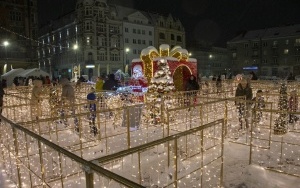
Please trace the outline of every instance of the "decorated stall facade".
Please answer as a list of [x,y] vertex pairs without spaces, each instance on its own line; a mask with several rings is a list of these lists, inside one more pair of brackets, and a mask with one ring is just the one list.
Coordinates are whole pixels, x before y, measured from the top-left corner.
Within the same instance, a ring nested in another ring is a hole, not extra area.
[[158,69],[158,65],[157,63],[160,58],[165,58],[167,61],[172,78],[173,77],[176,90],[180,91],[185,90],[185,84],[188,79],[191,75],[197,76],[197,60],[193,58],[189,58],[189,54],[187,50],[180,47],[181,46],[174,46],[171,50],[168,44],[162,44],[159,48],[159,52],[155,47],[151,46],[142,50],[140,59],[134,59],[132,62],[132,72],[139,70],[143,73],[149,84],[154,74]]

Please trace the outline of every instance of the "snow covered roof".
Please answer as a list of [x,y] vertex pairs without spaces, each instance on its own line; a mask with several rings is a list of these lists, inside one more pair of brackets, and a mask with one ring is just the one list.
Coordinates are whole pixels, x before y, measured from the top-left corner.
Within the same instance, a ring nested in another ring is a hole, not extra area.
[[42,75],[43,76],[49,76],[49,73],[48,73],[37,68],[32,68],[34,69],[29,69],[25,70],[17,75],[18,76],[22,77],[37,76],[37,77]]
[[267,29],[253,30],[244,32],[239,35],[228,42],[236,42],[246,40],[252,40],[256,39],[259,40],[260,38],[264,39],[271,38],[286,37],[295,36],[299,36],[300,34],[300,24],[296,24],[298,25],[293,25],[281,27],[265,28]]
[[24,71],[24,69],[22,68],[16,68],[18,69],[13,69],[6,73],[1,76],[1,78],[6,80],[7,86],[11,86],[13,82],[13,79],[20,73]]
[[15,75],[25,70],[22,68],[16,68],[18,69],[13,69],[6,73],[1,76],[2,78],[3,79],[4,79],[12,75]]

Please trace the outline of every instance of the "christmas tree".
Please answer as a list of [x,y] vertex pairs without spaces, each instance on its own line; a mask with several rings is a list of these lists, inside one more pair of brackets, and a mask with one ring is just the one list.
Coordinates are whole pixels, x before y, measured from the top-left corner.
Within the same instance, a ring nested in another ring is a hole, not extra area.
[[288,104],[287,91],[287,87],[285,83],[283,83],[280,88],[280,94],[278,106],[279,114],[280,115],[276,118],[275,123],[274,130],[274,134],[285,134],[287,131],[287,126],[288,122],[287,120],[288,116],[287,112],[281,112],[283,111],[287,111],[288,109]]
[[162,58],[157,62],[158,68],[158,70],[154,73],[154,77],[151,80],[149,88],[149,93],[151,93],[157,96],[158,97],[162,94],[164,94],[175,90],[175,88],[172,76],[167,63],[167,60]]
[[[151,103],[154,105],[148,108],[149,114],[148,120],[149,119],[151,123],[156,123],[160,122],[160,114],[161,116],[160,107],[161,103],[163,94],[167,94],[167,93],[175,91],[175,88],[172,76],[166,59],[162,58],[157,61],[158,69],[154,74],[153,78],[151,80],[148,90],[149,96],[148,94],[147,102]],[[170,107],[171,103],[170,101],[164,101],[165,103],[165,107]]]

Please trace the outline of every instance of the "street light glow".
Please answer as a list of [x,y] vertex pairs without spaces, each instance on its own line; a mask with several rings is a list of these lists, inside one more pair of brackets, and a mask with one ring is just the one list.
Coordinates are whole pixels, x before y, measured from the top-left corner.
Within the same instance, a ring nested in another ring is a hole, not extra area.
[[212,55],[210,53],[209,58],[212,58]]
[[127,53],[131,50],[128,48],[125,49],[126,53]]
[[189,56],[192,56],[192,53],[189,53]]
[[5,47],[9,45],[9,42],[8,41],[4,41],[3,44]]
[[78,45],[76,44],[74,44],[73,49],[76,50],[78,49]]

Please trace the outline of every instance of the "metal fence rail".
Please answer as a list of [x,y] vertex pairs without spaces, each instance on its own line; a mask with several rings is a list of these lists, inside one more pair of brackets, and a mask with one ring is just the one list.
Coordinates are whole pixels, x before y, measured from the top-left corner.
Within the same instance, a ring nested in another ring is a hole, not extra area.
[[78,186],[91,188],[95,186],[100,187],[101,185],[109,187],[112,182],[120,187],[144,187],[140,185],[92,163],[42,137],[31,131],[21,126],[16,124],[2,116],[1,117],[2,121],[0,138],[1,144],[1,156],[5,164],[5,168],[13,182],[15,182],[18,187],[23,187],[27,186],[34,187],[73,187]]
[[197,185],[201,187],[221,187],[223,183],[223,168],[224,132],[224,119],[220,119],[207,124],[190,129],[152,142],[110,155],[99,158],[94,160],[94,163],[98,164],[142,185],[149,187],[153,186],[164,187],[192,187],[193,185]]

